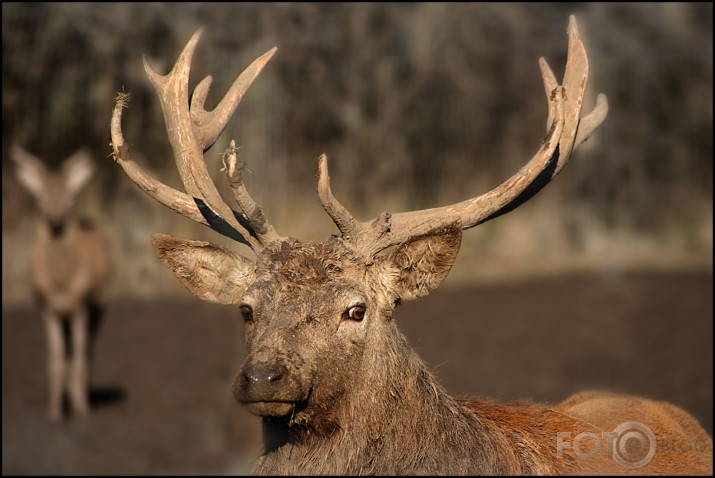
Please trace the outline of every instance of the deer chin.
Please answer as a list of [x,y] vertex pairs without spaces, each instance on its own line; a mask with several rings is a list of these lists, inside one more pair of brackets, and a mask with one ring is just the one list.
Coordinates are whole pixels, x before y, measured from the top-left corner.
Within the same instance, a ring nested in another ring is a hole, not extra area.
[[266,401],[265,401],[257,401],[253,402],[244,402],[244,404],[252,414],[262,417],[282,417],[294,414],[299,403],[299,402]]

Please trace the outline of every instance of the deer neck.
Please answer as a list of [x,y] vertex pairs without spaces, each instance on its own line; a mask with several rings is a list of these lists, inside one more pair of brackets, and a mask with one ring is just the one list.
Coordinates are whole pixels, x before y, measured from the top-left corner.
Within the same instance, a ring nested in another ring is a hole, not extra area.
[[355,382],[355,388],[342,395],[336,411],[332,413],[335,426],[316,429],[292,430],[284,423],[264,419],[264,437],[267,451],[257,463],[254,471],[260,474],[286,473],[349,474],[500,473],[508,472],[503,467],[504,462],[494,444],[492,425],[448,395],[418,356],[409,346],[404,336],[395,329],[395,334],[385,343],[380,353],[373,353],[366,357],[365,370],[372,371]]
[[72,285],[73,279],[79,272],[81,268],[81,257],[82,251],[78,236],[78,226],[76,220],[69,218],[60,224],[43,219],[40,224],[38,237],[34,247],[35,276],[37,281],[43,284],[43,289],[57,291],[65,290]]

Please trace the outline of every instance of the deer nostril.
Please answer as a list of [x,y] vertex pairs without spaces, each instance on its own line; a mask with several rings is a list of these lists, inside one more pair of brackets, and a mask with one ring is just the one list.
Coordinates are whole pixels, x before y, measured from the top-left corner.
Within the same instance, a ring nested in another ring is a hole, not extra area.
[[245,367],[242,373],[243,382],[247,384],[254,384],[270,382],[271,383],[280,381],[284,375],[284,371],[283,367],[279,366],[263,364],[258,364]]

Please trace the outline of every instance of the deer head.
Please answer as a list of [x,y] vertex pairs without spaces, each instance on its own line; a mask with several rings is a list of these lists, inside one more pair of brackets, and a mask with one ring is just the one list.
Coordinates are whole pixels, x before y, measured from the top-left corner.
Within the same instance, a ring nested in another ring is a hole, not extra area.
[[93,174],[93,166],[87,150],[79,150],[64,161],[59,171],[53,171],[46,167],[41,160],[25,150],[17,144],[13,144],[11,148],[11,156],[16,165],[16,173],[19,181],[33,197],[43,217],[49,224],[54,234],[61,232],[72,210],[77,195]]
[[426,210],[397,213],[382,212],[374,219],[358,222],[332,194],[326,155],[318,159],[318,194],[323,207],[340,232],[322,243],[306,242],[279,235],[244,186],[234,141],[223,156],[225,169],[238,209],[234,210],[224,202],[210,178],[203,155],[218,138],[248,88],[275,52],[275,48],[255,60],[237,79],[215,110],[203,109],[212,77],[200,81],[189,101],[189,66],[201,32],[197,32],[185,47],[171,72],[161,77],[144,61],[145,71],[158,94],[175,159],[186,193],[170,188],[145,172],[131,158],[121,130],[121,113],[128,99],[120,94],[113,110],[111,129],[114,158],[141,189],[167,207],[251,248],[256,254],[255,262],[216,245],[155,234],[151,242],[160,257],[189,291],[206,301],[237,305],[244,319],[248,354],[235,379],[234,394],[256,414],[267,418],[287,417],[291,424],[308,424],[315,428],[329,426],[344,397],[352,393],[378,361],[382,370],[391,368],[401,337],[391,318],[396,303],[421,297],[440,286],[454,262],[461,243],[462,231],[504,214],[524,203],[558,175],[575,149],[602,123],[608,110],[605,96],[599,95],[594,111],[582,118],[580,114],[588,72],[588,61],[574,17],[570,19],[567,65],[562,83],[558,82],[544,59],[539,60],[548,104],[548,130],[535,155],[517,173],[491,191],[455,204]]

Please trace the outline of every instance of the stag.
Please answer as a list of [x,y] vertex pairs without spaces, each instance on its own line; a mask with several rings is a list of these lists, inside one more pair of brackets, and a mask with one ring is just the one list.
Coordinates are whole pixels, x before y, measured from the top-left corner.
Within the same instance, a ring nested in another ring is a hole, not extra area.
[[[234,397],[262,420],[264,449],[253,470],[256,474],[555,474],[641,472],[652,473],[711,473],[712,441],[693,418],[675,406],[645,399],[601,393],[581,393],[557,405],[501,404],[485,400],[449,396],[397,328],[392,316],[397,303],[425,296],[443,282],[455,260],[464,231],[512,210],[537,193],[561,171],[574,150],[588,138],[607,116],[607,98],[599,94],[594,110],[581,118],[580,113],[588,72],[588,60],[574,17],[570,18],[568,56],[562,84],[543,59],[539,61],[549,108],[547,133],[533,158],[508,180],[485,194],[443,207],[395,214],[384,212],[365,222],[356,220],[331,192],[326,155],[318,159],[318,198],[340,232],[319,244],[279,235],[245,188],[234,141],[223,155],[224,167],[239,211],[224,202],[210,178],[203,154],[215,143],[244,94],[276,50],[270,50],[245,69],[213,111],[204,108],[212,77],[200,81],[189,100],[189,70],[200,31],[190,39],[170,73],[162,77],[144,61],[147,76],[158,94],[176,164],[186,193],[167,187],[133,161],[121,130],[122,111],[129,99],[119,94],[112,113],[111,130],[114,157],[135,184],[165,206],[253,249],[255,261],[211,243],[154,234],[151,241],[159,257],[189,291],[205,301],[235,305],[244,320],[248,354],[234,379]],[[657,439],[698,440],[706,451],[672,452],[660,449],[655,455],[617,461],[606,455],[607,446],[625,421],[644,423]]]
[[48,412],[52,420],[63,419],[63,400],[66,395],[74,415],[87,416],[89,409],[89,379],[91,364],[92,346],[101,320],[111,273],[111,260],[106,239],[102,232],[89,222],[73,215],[73,208],[77,195],[93,174],[93,165],[86,150],[80,150],[65,160],[59,172],[47,168],[42,161],[15,143],[11,149],[11,156],[16,165],[17,178],[34,199],[40,212],[32,257],[31,271],[33,291],[42,314],[46,335],[49,407]]

